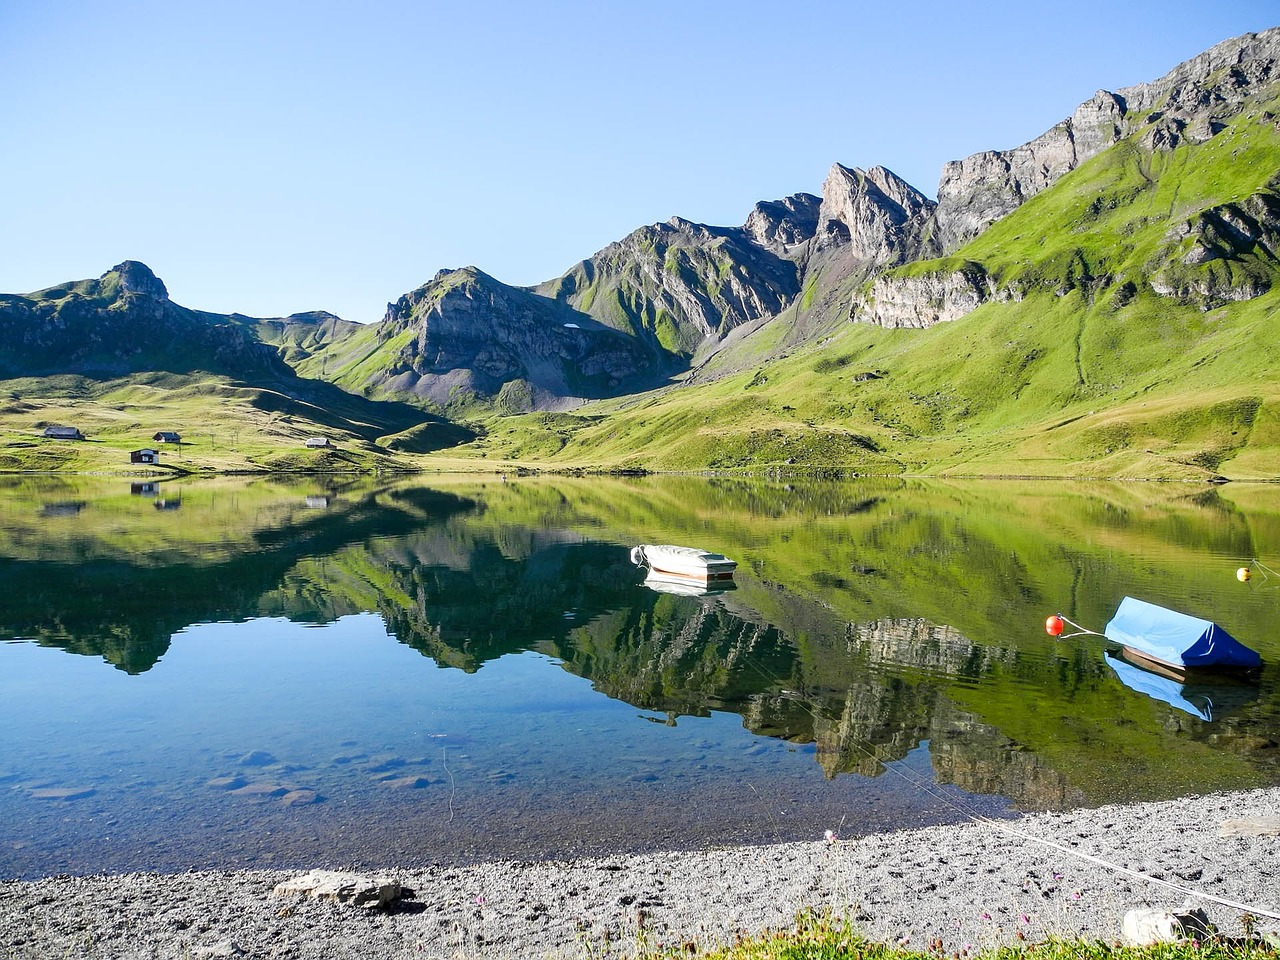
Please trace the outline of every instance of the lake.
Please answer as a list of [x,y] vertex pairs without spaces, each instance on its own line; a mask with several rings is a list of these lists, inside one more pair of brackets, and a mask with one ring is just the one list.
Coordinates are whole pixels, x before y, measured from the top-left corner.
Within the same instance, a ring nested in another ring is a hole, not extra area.
[[[1279,636],[1280,560],[1280,488],[1272,485],[1108,484],[886,480],[827,482],[687,478],[426,477],[388,481],[202,479],[174,482],[12,476],[0,478],[0,876],[233,867],[382,866],[570,856],[843,836],[981,817],[1280,784]],[[1135,682],[1097,636],[1054,641],[1042,624],[1055,611],[1100,631],[1126,594],[1215,620],[1265,658],[1258,681],[1165,687]],[[680,543],[722,552],[739,561],[733,590],[695,597],[653,590],[628,555],[635,543]],[[1252,582],[1238,582],[1235,570],[1257,559]]]

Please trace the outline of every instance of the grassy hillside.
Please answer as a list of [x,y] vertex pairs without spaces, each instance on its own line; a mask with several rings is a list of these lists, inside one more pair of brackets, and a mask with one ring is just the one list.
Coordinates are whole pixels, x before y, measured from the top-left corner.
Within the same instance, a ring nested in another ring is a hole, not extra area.
[[[1249,212],[1280,207],[1280,138],[1277,101],[1239,116],[1210,140],[1152,152],[1134,138],[1104,152],[1019,208],[951,258],[899,267],[898,277],[950,272],[959,261],[975,264],[990,278],[995,298],[961,319],[918,331],[851,323],[823,341],[722,379],[582,408],[573,415],[496,419],[471,453],[493,460],[683,469],[838,467],[853,471],[1200,479],[1272,477],[1280,473],[1280,362],[1276,256],[1265,239],[1248,243],[1220,227]],[[768,324],[736,349],[761,356],[752,339],[779,342]]]
[[[214,375],[152,373],[105,381],[69,376],[0,381],[0,471],[106,471],[153,475],[176,472],[356,472],[414,469],[418,458],[408,455],[451,445],[470,436],[463,429],[425,416],[422,412],[402,404],[371,402],[328,385],[305,381],[249,384]],[[84,440],[54,440],[43,437],[45,427],[56,424],[75,426],[86,436]],[[147,447],[161,450],[161,467],[131,465],[128,452]],[[160,430],[180,433],[182,444],[156,443],[152,438]],[[328,437],[334,446],[327,449],[307,449],[305,440],[318,436]]]

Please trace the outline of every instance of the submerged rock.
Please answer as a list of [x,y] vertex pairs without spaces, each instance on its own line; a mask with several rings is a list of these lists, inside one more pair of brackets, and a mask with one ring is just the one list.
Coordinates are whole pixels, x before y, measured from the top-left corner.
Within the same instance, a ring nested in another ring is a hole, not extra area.
[[432,781],[427,778],[419,776],[404,776],[385,779],[379,781],[384,785],[392,788],[401,789],[419,789],[427,787],[431,785]]
[[247,785],[245,778],[238,776],[227,776],[214,778],[207,781],[206,786],[214,789],[225,790],[236,790]]
[[322,799],[316,791],[303,788],[292,790],[284,794],[280,799],[283,804],[287,806],[301,806],[319,803]]
[[275,764],[278,762],[275,756],[268,752],[263,750],[255,750],[242,756],[237,762],[242,766],[266,766]]
[[96,794],[96,789],[89,787],[43,787],[30,790],[30,797],[37,799],[48,799],[68,801],[82,799]]

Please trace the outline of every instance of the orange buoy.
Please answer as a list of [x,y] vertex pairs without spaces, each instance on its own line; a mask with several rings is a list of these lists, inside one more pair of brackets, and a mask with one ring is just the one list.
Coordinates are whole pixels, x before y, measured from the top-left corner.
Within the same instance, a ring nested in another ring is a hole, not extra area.
[[1052,615],[1047,618],[1045,622],[1045,628],[1047,633],[1051,636],[1056,637],[1060,636],[1064,628],[1064,623],[1063,618],[1059,615]]
[[1251,570],[1247,567],[1240,567],[1236,573],[1237,579],[1241,582],[1248,582],[1251,578]]

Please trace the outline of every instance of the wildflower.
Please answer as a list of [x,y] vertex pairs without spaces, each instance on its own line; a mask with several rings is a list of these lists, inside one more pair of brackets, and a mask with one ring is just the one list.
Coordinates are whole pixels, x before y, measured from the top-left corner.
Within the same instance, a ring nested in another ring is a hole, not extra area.
[[980,914],[980,919],[985,920],[992,920],[992,915],[987,911],[983,911],[981,915]]
[[838,839],[838,837],[835,831],[830,829],[827,829],[824,834],[825,842],[830,845],[836,843]]
[[474,901],[477,905],[482,906],[487,902],[486,897],[482,895],[477,895],[474,899]]
[[1024,913],[1020,915],[1021,922],[1024,924],[1030,924],[1031,920],[1027,914]]

